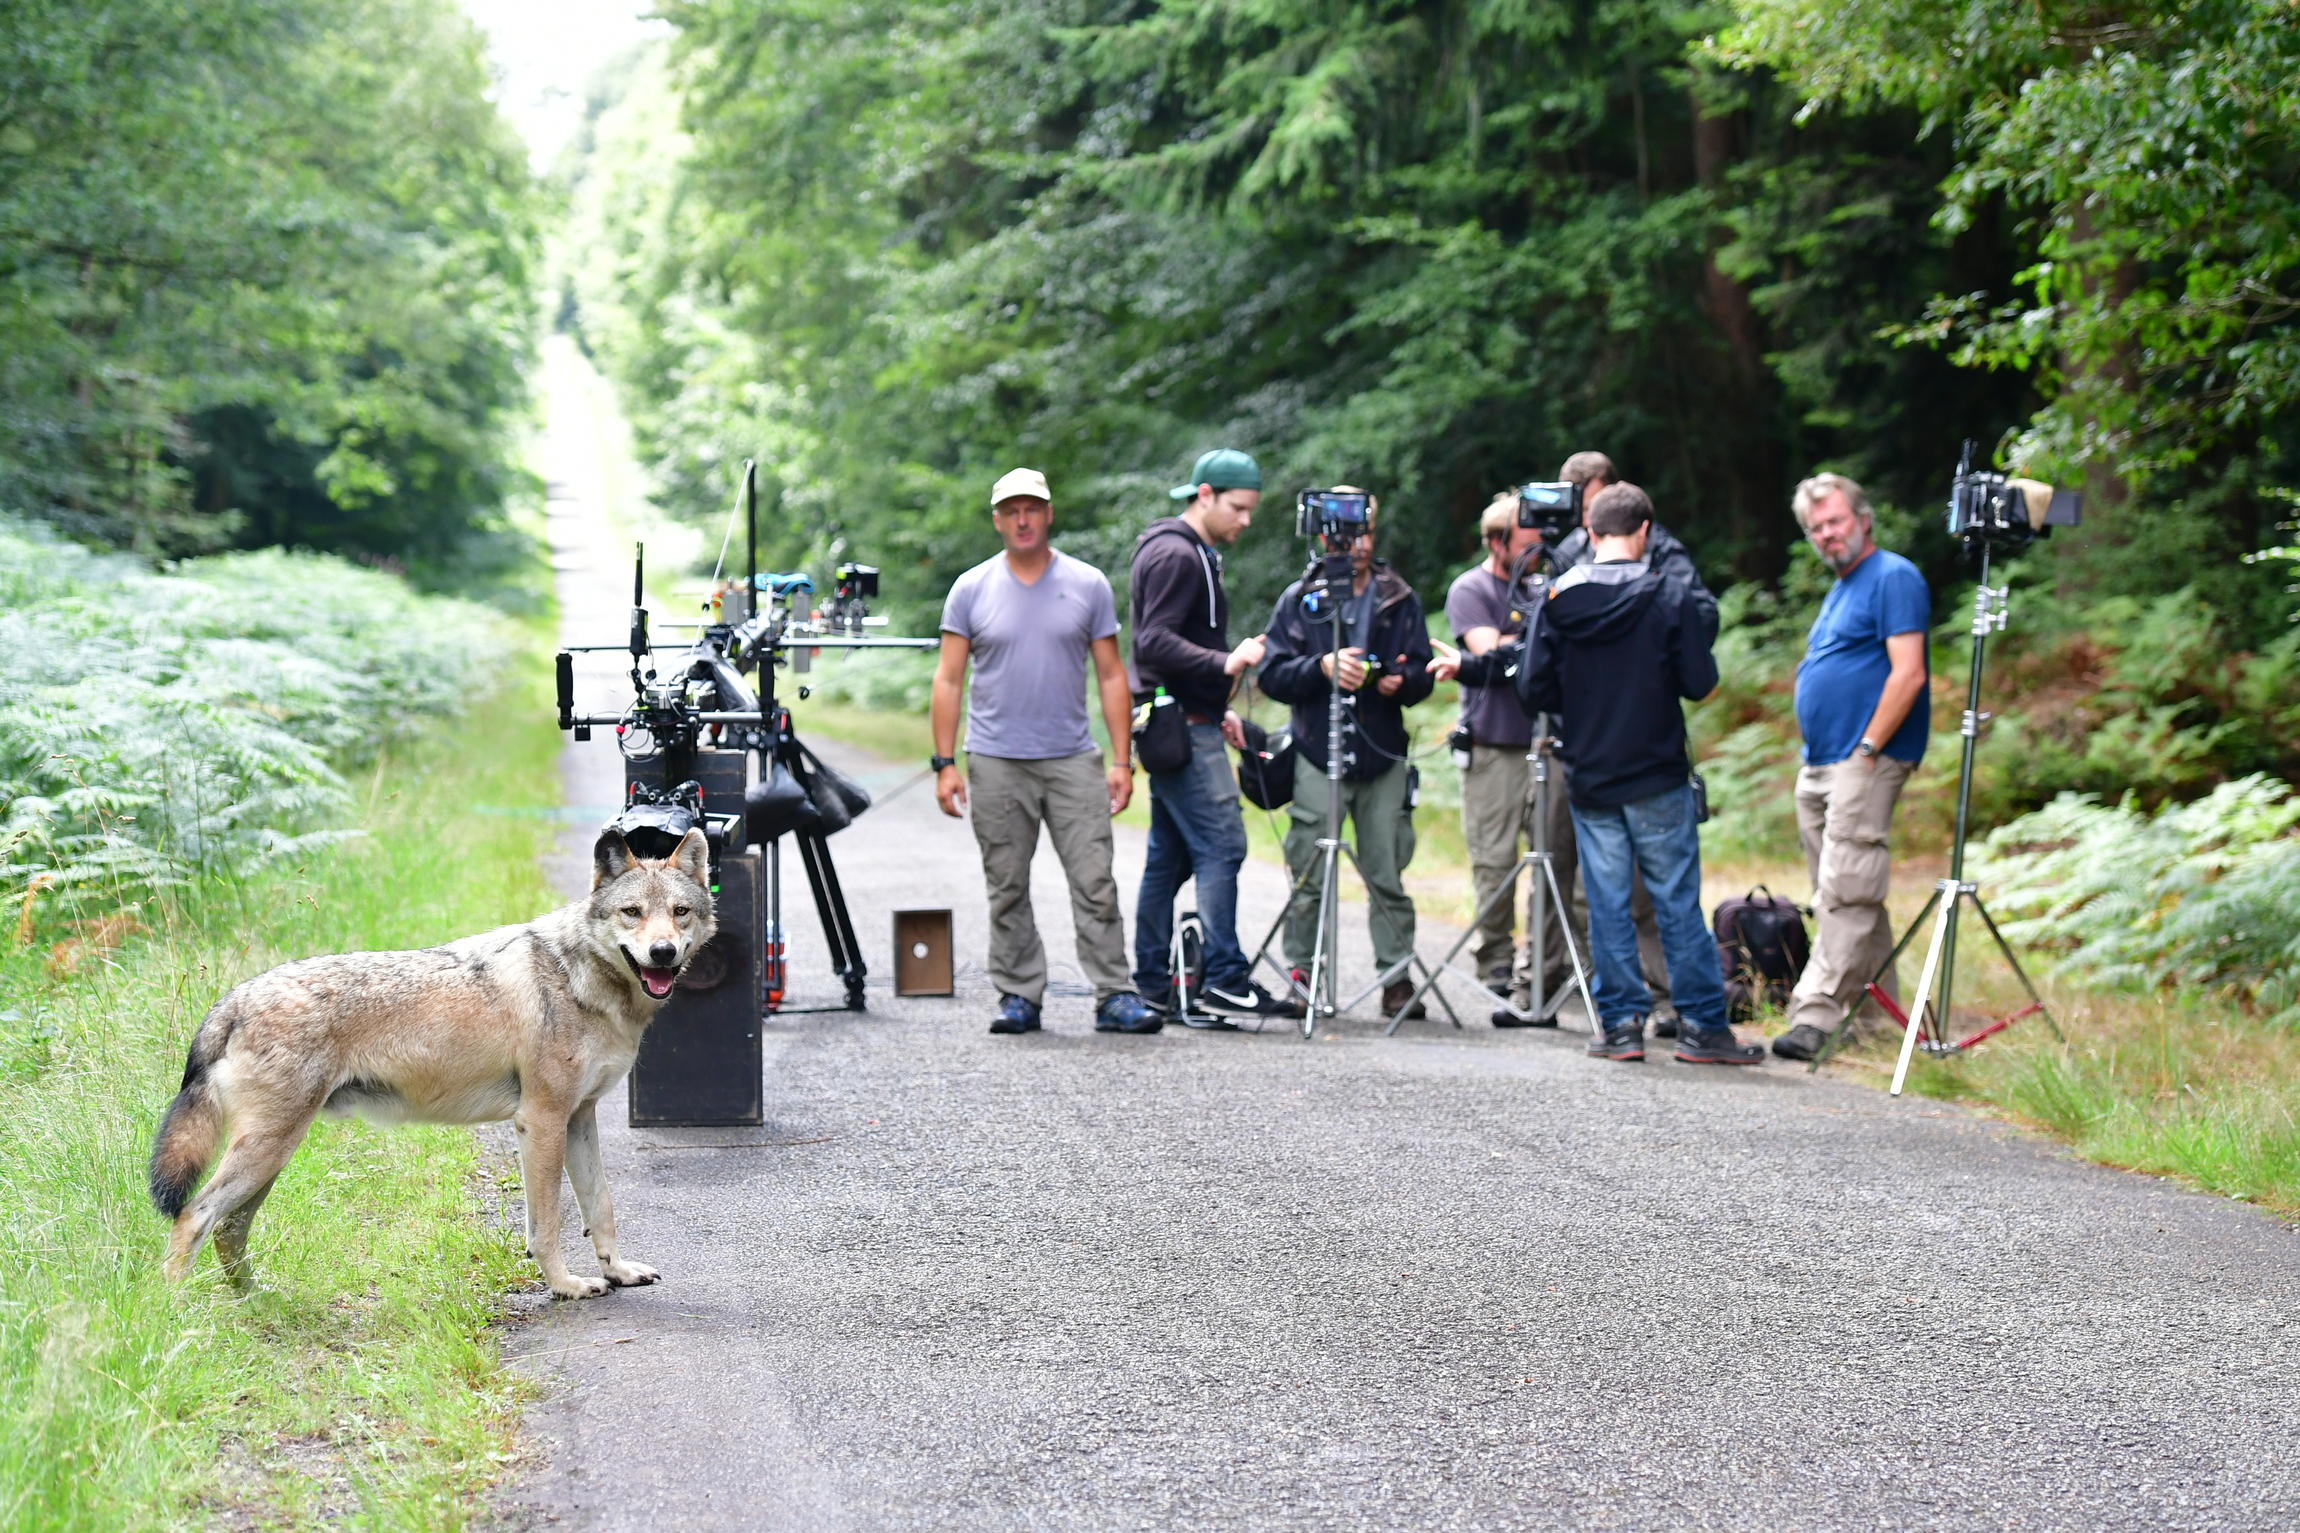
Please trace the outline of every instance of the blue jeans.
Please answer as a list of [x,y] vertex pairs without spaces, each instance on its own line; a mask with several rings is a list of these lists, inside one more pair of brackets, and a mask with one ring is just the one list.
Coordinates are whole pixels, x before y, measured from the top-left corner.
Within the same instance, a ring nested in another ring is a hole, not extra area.
[[1248,851],[1235,779],[1218,726],[1190,725],[1192,756],[1187,765],[1173,773],[1149,773],[1151,826],[1135,916],[1134,979],[1141,994],[1154,998],[1171,987],[1170,952],[1174,900],[1182,884],[1195,876],[1197,910],[1206,932],[1206,983],[1238,992],[1247,983],[1249,966],[1235,932],[1238,872]]
[[1632,862],[1651,896],[1674,1003],[1687,1026],[1703,1031],[1728,1026],[1720,960],[1701,910],[1700,850],[1689,784],[1627,805],[1599,808],[1571,805],[1577,852],[1589,911],[1589,938],[1596,974],[1594,998],[1604,1027],[1619,1027],[1651,1011],[1652,999],[1641,972],[1631,904]]

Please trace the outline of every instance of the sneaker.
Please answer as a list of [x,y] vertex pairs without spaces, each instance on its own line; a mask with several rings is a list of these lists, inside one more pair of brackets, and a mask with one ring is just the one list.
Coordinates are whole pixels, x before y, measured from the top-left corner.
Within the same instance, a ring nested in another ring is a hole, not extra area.
[[1428,1015],[1426,1006],[1415,997],[1415,982],[1401,978],[1390,983],[1384,987],[1381,1000],[1381,1011],[1384,1016],[1416,1020],[1425,1019]]
[[1827,1033],[1812,1024],[1798,1024],[1771,1042],[1772,1053],[1783,1059],[1797,1061],[1809,1061],[1817,1057],[1827,1041]]
[[1680,1033],[1673,1057],[1680,1062],[1699,1064],[1754,1065],[1763,1061],[1765,1047],[1761,1044],[1742,1045],[1730,1027],[1704,1029],[1687,1026]]
[[1239,986],[1208,984],[1200,993],[1205,1010],[1221,1015],[1255,1018],[1299,1018],[1307,1009],[1298,999],[1274,997],[1255,982],[1249,980]]
[[1491,1014],[1491,1024],[1497,1028],[1556,1028],[1559,1024],[1556,1016],[1521,1015],[1519,1011],[1497,1008]]
[[1041,1005],[1016,995],[1002,995],[997,1014],[989,1025],[992,1034],[1020,1034],[1041,1030]]
[[1674,1039],[1680,1037],[1680,1019],[1678,1013],[1673,1009],[1664,1010],[1657,1007],[1651,1018],[1650,1031],[1655,1038]]
[[1119,992],[1106,997],[1098,1004],[1094,1027],[1099,1032],[1142,1034],[1159,1032],[1164,1027],[1165,1015],[1134,992]]
[[1644,1061],[1644,1017],[1636,1017],[1624,1023],[1606,1028],[1592,1038],[1584,1052],[1591,1057],[1627,1062]]

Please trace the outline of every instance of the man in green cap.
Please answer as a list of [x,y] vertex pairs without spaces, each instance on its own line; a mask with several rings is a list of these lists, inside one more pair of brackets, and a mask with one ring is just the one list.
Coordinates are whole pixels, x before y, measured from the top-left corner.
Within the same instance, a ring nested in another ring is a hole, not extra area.
[[1138,703],[1163,689],[1182,710],[1188,725],[1189,760],[1170,771],[1150,771],[1151,830],[1137,904],[1134,977],[1139,995],[1154,1004],[1170,1004],[1173,991],[1170,954],[1174,899],[1183,881],[1196,880],[1198,913],[1205,930],[1205,982],[1199,1000],[1209,1013],[1254,1017],[1290,1015],[1291,1006],[1255,985],[1235,929],[1238,873],[1247,851],[1236,780],[1223,745],[1243,747],[1242,727],[1227,703],[1238,676],[1263,658],[1264,638],[1259,634],[1231,647],[1226,639],[1227,606],[1218,547],[1232,544],[1251,523],[1263,486],[1257,463],[1243,451],[1224,448],[1200,455],[1190,481],[1169,492],[1183,506],[1177,515],[1153,522],[1138,538],[1130,578],[1134,689]]

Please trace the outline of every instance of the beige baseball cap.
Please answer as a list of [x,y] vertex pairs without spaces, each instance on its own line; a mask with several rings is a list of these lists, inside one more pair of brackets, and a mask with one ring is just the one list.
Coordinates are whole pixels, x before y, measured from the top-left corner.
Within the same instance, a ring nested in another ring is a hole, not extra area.
[[1001,476],[994,485],[991,494],[991,505],[995,508],[1009,498],[1020,496],[1031,496],[1051,503],[1051,493],[1046,479],[1042,472],[1028,468],[1016,468]]

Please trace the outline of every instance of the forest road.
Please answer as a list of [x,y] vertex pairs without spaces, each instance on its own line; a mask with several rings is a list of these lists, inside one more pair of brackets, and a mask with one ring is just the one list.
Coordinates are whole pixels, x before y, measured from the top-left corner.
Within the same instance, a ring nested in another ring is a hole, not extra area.
[[[1081,996],[1053,998],[1043,1035],[993,1038],[978,967],[954,999],[896,1000],[888,986],[891,907],[951,906],[962,963],[985,955],[980,876],[971,835],[898,767],[825,747],[884,800],[833,843],[872,974],[869,1010],[770,1021],[763,1129],[631,1130],[616,1091],[600,1111],[625,1253],[664,1271],[661,1285],[537,1308],[505,1328],[504,1348],[543,1389],[526,1417],[535,1460],[497,1499],[501,1526],[600,1530],[1087,1527],[1711,1527],[2263,1528],[2300,1526],[2300,1238],[2251,1209],[2084,1164],[1956,1109],[1768,1067],[1743,1071],[1586,1060],[1580,1035],[1415,1023],[1391,1040],[1364,1014],[1310,1043],[1291,1032],[1100,1036]],[[619,632],[628,591],[577,472],[556,487],[552,518],[570,636]],[[572,895],[619,783],[610,745],[569,746],[570,827],[555,872]],[[794,985],[803,1000],[834,995],[802,883],[794,879]],[[1068,900],[1047,852],[1034,891],[1058,979],[1072,980]],[[1244,903],[1257,936],[1283,893],[1273,869],[1250,867]],[[1130,899],[1141,840],[1120,836],[1120,880]]]

